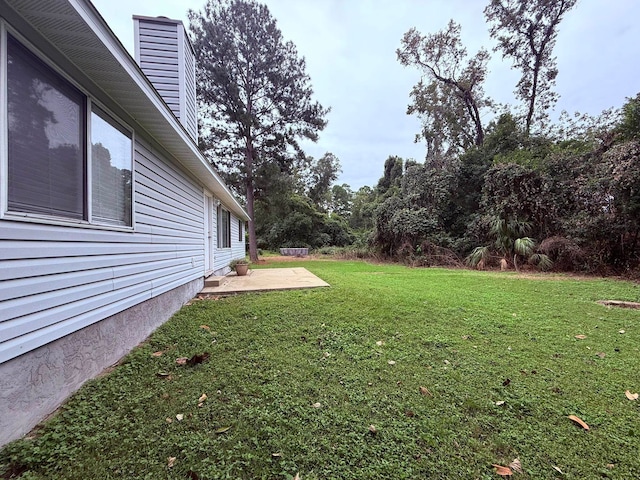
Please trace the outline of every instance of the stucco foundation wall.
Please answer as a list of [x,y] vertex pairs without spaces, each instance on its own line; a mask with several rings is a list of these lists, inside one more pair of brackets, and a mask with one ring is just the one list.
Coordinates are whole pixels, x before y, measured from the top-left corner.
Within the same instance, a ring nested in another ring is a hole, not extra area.
[[195,296],[203,287],[203,279],[197,279],[57,340],[0,365],[0,446],[23,436],[61,404],[86,381],[96,376],[106,368],[114,364],[165,322],[186,302]]

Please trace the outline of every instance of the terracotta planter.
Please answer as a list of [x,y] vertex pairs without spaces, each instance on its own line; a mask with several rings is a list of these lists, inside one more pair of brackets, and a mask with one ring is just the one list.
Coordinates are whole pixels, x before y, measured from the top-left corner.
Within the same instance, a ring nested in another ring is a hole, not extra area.
[[249,267],[249,265],[247,264],[237,264],[235,267],[236,274],[239,276],[244,276],[247,274]]

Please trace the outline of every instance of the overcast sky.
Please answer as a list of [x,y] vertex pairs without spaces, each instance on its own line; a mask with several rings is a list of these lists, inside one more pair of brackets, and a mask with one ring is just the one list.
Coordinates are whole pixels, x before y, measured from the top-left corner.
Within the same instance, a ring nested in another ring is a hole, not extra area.
[[[338,183],[348,183],[354,191],[364,185],[374,186],[381,176],[385,159],[392,155],[424,161],[425,145],[413,141],[420,128],[418,119],[406,115],[410,89],[421,78],[418,70],[401,67],[394,54],[404,33],[413,26],[425,35],[443,29],[451,18],[461,24],[463,41],[470,54],[482,46],[492,49],[483,14],[487,0],[263,0],[277,21],[285,39],[293,41],[300,55],[305,57],[317,100],[324,106],[330,106],[329,123],[316,144],[306,144],[307,153],[317,158],[330,151],[341,160],[342,170]],[[556,110],[577,111],[594,115],[610,107],[620,108],[627,97],[635,96],[640,89],[640,0],[578,0],[578,6],[568,13],[561,24],[555,51],[559,69],[556,90],[561,96]],[[93,0],[94,4],[133,57],[133,15],[164,16],[181,20],[188,26],[187,9],[201,10],[206,0]],[[514,104],[512,92],[519,76],[496,52],[489,65],[490,72],[485,90],[495,101]]]

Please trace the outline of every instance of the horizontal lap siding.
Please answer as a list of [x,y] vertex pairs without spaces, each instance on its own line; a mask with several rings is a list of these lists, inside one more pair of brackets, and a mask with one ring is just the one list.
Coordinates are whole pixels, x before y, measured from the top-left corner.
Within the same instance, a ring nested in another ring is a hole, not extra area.
[[137,140],[135,147],[135,190],[134,195],[135,233],[9,221],[0,221],[0,363],[62,337],[107,317],[201,277],[204,271],[203,193],[201,188],[168,162],[163,160],[147,145]]
[[[242,258],[245,256],[245,245],[244,238],[242,241],[238,241],[239,231],[238,219],[231,213],[231,248],[216,248],[214,254],[214,271],[220,271],[226,268],[233,259]],[[217,239],[217,230],[214,234]]]
[[178,34],[179,25],[158,23],[157,21],[150,21],[140,20],[138,32],[139,52],[139,65],[149,78],[158,92],[179,119],[181,108],[179,94],[180,85],[179,72],[179,51],[178,46],[181,39]]

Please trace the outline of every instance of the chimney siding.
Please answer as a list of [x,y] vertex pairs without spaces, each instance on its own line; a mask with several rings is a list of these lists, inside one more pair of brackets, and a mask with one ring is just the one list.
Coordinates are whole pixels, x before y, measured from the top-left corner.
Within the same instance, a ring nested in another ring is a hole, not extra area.
[[142,70],[196,143],[198,139],[197,132],[197,116],[195,62],[195,52],[181,21],[158,17],[152,17],[134,16],[135,46],[135,57]]

